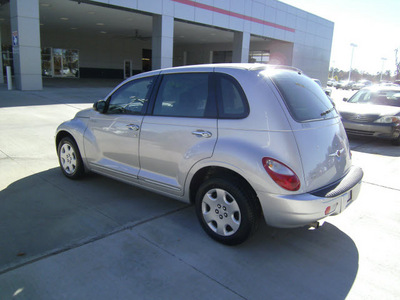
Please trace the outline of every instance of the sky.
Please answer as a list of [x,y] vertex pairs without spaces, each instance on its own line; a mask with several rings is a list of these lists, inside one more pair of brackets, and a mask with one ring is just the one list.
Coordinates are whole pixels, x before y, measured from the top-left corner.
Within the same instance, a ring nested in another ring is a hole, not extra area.
[[[309,12],[334,22],[334,32],[332,46],[330,66],[336,68],[346,71],[350,70],[352,48],[351,43],[356,44],[351,68],[374,74],[381,72],[383,64],[383,71],[390,70],[394,76],[395,66],[395,53],[394,49],[399,48],[398,56],[400,60],[400,0],[280,0],[280,1]],[[381,59],[386,57],[386,61]]]

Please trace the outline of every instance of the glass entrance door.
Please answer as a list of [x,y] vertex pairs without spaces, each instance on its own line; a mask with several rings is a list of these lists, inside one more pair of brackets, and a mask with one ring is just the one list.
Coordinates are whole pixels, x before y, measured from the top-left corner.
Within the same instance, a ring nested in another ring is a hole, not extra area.
[[130,60],[125,60],[124,63],[124,79],[128,78],[132,76],[132,61]]
[[63,60],[62,49],[53,49],[53,65],[54,67],[53,72],[53,76],[56,77],[61,77],[63,74],[62,70],[63,68]]

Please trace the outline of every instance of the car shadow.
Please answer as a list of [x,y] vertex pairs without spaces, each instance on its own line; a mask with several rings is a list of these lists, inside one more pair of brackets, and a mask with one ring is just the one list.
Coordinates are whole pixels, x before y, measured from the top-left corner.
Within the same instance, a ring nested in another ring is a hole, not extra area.
[[[349,292],[357,276],[359,261],[359,255],[357,247],[351,238],[338,228],[326,221],[323,226],[315,230],[306,227],[291,229],[277,229],[269,227],[264,224],[256,237],[250,242],[248,246],[244,245],[249,255],[257,257],[257,261],[262,261],[262,255],[269,257],[270,262],[263,262],[266,277],[273,282],[277,282],[277,286],[272,288],[271,295],[278,295],[279,291],[284,289],[287,296],[281,298],[312,299],[345,299]],[[267,268],[271,262],[276,268]]]
[[0,191],[0,274],[8,270],[54,253],[58,253],[101,238],[134,225],[173,212],[189,205],[98,175],[90,174],[81,180],[69,180],[64,176],[59,168],[54,168],[21,179],[12,183],[6,188]]
[[385,139],[381,139],[370,137],[363,137],[353,136],[349,135],[348,138],[350,143],[350,147],[352,151],[362,152],[369,154],[376,154],[385,156],[396,157],[400,157],[400,147],[392,145],[390,141]]
[[[2,252],[0,258],[0,274],[46,257],[88,244],[129,229],[128,234],[135,234],[142,238],[142,242],[168,254],[169,259],[182,261],[189,266],[212,280],[247,299],[345,299],[350,290],[358,272],[359,253],[353,240],[338,228],[327,222],[317,230],[310,230],[306,228],[288,229],[277,229],[269,227],[262,223],[254,236],[239,246],[230,247],[215,242],[206,235],[197,221],[194,207],[102,176],[90,174],[80,181],[66,179],[57,167],[18,180],[0,192],[0,248]],[[129,257],[131,250],[127,247],[124,255]],[[136,274],[125,274],[124,276],[135,278]],[[197,289],[195,281],[192,289]],[[141,280],[147,280],[140,275]]]
[[317,230],[311,230],[307,228],[285,229],[279,229],[268,227],[265,223],[261,224],[256,234],[244,243],[237,246],[228,246],[222,245],[210,239],[202,230],[195,218],[194,207],[190,208],[162,218],[151,223],[142,224],[135,229],[140,236],[174,256],[245,299],[345,299],[354,283],[358,271],[359,255],[357,247],[351,238],[338,228],[327,222]]

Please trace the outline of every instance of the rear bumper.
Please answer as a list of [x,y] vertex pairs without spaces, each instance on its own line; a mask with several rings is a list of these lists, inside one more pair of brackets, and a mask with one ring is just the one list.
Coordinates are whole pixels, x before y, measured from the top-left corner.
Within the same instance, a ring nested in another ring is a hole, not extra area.
[[281,228],[300,227],[322,219],[328,216],[339,214],[345,210],[350,204],[356,200],[360,191],[363,174],[362,170],[357,167],[352,167],[348,174],[339,181],[333,184],[313,192],[295,195],[274,195],[259,193],[258,196],[262,207],[265,220],[268,225]]

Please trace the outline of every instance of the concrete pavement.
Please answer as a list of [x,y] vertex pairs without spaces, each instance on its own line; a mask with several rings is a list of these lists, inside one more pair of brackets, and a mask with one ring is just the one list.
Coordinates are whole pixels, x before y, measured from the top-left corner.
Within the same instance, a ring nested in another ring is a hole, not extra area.
[[208,238],[198,224],[193,207],[188,205],[93,174],[79,181],[71,181],[64,177],[59,169],[54,143],[54,132],[59,123],[72,117],[80,109],[90,107],[94,101],[103,97],[118,82],[108,81],[51,81],[45,82],[45,90],[32,92],[7,91],[5,85],[0,85],[0,299],[263,299],[398,299],[400,295],[400,203],[400,185],[398,173],[400,166],[400,149],[385,141],[358,139],[351,139],[354,163],[361,166],[365,173],[360,198],[341,215],[327,219],[319,230],[297,229],[273,229],[262,224],[257,233],[245,244],[235,247],[222,246]]

